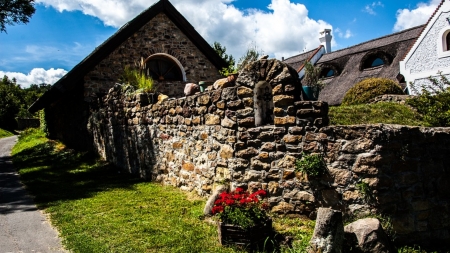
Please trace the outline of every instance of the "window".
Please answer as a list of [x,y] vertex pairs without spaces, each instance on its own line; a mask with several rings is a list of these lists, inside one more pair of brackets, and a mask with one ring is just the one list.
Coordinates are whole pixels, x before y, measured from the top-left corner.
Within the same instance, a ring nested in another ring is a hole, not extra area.
[[335,73],[333,69],[331,69],[326,73],[325,77],[331,77],[335,75]]
[[338,72],[335,67],[336,66],[326,65],[322,67],[320,74],[320,78],[328,78],[333,77],[338,75]]
[[377,58],[373,60],[371,64],[371,67],[375,67],[379,66],[384,65],[384,61],[380,58]]
[[161,81],[183,81],[183,74],[178,64],[172,59],[163,55],[155,55],[147,59],[146,64],[147,75],[151,76],[154,80]]
[[379,52],[370,53],[363,57],[362,62],[361,60],[360,70],[370,69],[372,68],[381,67],[385,65],[387,65],[391,63],[393,57],[385,52],[381,51],[377,51]]
[[450,51],[450,31],[448,34],[447,32],[446,39],[446,47],[444,51]]

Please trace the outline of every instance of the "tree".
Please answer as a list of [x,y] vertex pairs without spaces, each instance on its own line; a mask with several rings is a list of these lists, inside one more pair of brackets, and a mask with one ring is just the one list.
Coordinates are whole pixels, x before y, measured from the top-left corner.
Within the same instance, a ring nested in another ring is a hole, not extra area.
[[0,128],[13,131],[17,125],[15,118],[21,107],[24,104],[23,101],[22,91],[19,85],[16,84],[15,80],[9,80],[7,76],[4,76],[0,83]]
[[6,25],[13,25],[17,23],[22,23],[24,24],[29,22],[29,18],[34,14],[35,10],[34,4],[34,0],[0,0],[0,32],[6,32]]
[[226,62],[228,67],[224,68],[223,69],[219,71],[221,75],[226,76],[229,74],[236,72],[235,60],[233,56],[231,55],[226,54],[226,47],[221,45],[219,42],[214,42],[212,46],[213,48],[220,57]]

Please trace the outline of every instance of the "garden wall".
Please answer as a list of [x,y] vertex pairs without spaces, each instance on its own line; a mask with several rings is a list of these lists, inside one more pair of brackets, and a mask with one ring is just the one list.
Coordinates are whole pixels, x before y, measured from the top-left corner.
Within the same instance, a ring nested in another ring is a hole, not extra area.
[[[92,112],[88,127],[94,138],[97,150],[105,159],[130,172],[206,196],[219,184],[228,184],[234,187],[242,186],[251,190],[262,188],[268,191],[271,210],[278,213],[294,213],[307,215],[313,218],[318,207],[330,207],[343,211],[348,216],[364,216],[378,211],[390,218],[399,243],[417,243],[423,246],[449,245],[450,239],[449,197],[450,193],[450,170],[449,166],[450,128],[422,128],[390,125],[328,126],[328,107],[326,103],[319,102],[297,101],[295,87],[297,81],[289,68],[272,63],[247,68],[250,74],[240,73],[236,86],[154,104],[145,93],[128,96],[125,88],[116,84],[99,104],[98,110]],[[322,153],[327,169],[323,176],[311,177],[295,171],[295,161],[303,157],[304,153]],[[269,101],[272,122],[259,126],[261,101]],[[261,82],[268,84],[271,95],[269,100],[257,94]]]

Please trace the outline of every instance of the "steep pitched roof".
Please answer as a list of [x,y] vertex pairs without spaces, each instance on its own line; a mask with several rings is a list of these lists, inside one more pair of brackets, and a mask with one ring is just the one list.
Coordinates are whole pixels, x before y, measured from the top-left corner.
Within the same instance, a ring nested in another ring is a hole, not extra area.
[[300,72],[306,60],[310,59],[317,51],[321,47],[314,49],[288,58],[283,61],[283,62],[288,64],[299,72]]
[[161,0],[149,8],[141,13],[123,26],[113,35],[104,42],[63,77],[53,85],[51,89],[41,96],[29,109],[30,112],[35,112],[44,108],[58,99],[67,91],[72,89],[78,82],[85,75],[102,60],[116,49],[120,45],[147,23],[160,13],[165,13],[170,20],[175,23],[178,28],[183,31],[186,35],[194,44],[208,59],[217,69],[221,69],[227,65],[224,61],[194,28],[176,9],[168,0]]
[[[319,95],[319,99],[327,102],[331,105],[336,105],[340,104],[347,91],[358,82],[366,78],[373,77],[381,77],[399,81],[401,78],[399,75],[400,71],[399,62],[403,57],[410,46],[420,34],[424,26],[422,25],[372,40],[344,49],[323,55],[317,64],[324,66],[328,66],[338,70],[338,75],[323,80],[326,85]],[[364,62],[368,61],[371,55],[377,55],[374,57],[386,57],[385,64],[382,66],[371,68],[363,68]]]
[[435,17],[439,10],[442,6],[444,4],[445,0],[441,0],[440,4],[437,7],[433,13],[430,17],[427,22],[423,27],[423,28],[420,33],[419,36],[417,36],[416,40],[411,45],[407,51],[402,59],[402,61],[406,59],[410,54],[412,49],[413,49],[417,42],[422,36],[432,20]]

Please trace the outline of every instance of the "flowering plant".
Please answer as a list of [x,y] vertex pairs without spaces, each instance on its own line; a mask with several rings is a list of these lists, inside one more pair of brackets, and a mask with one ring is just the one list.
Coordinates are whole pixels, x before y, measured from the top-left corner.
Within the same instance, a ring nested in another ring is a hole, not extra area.
[[238,187],[235,191],[221,193],[215,203],[212,209],[212,214],[218,216],[219,220],[223,222],[240,226],[245,229],[249,228],[256,225],[265,223],[268,219],[266,211],[268,207],[268,205],[260,200],[267,194],[264,190],[259,190],[251,194],[243,189]]

